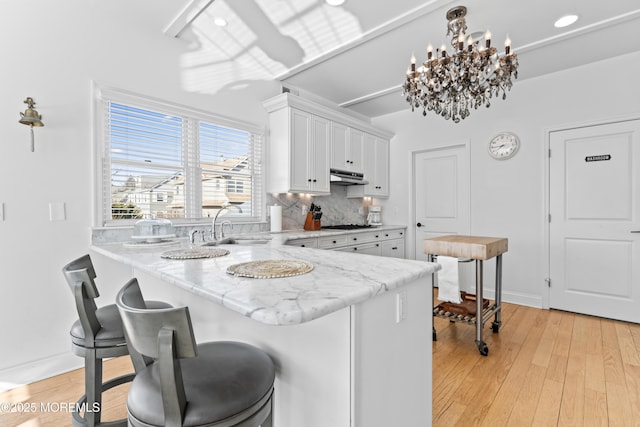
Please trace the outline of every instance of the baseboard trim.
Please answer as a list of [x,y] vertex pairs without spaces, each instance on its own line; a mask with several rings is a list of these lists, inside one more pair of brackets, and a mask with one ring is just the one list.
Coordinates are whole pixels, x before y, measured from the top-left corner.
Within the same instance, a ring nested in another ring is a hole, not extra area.
[[28,384],[84,367],[84,359],[76,356],[69,352],[31,361],[25,363],[0,370],[0,392],[5,391]]
[[[542,302],[542,298],[538,296],[535,296],[510,292],[506,292],[502,291],[502,302],[542,309],[543,307]],[[485,289],[483,297],[490,299],[495,299],[495,291],[493,290],[490,291]]]

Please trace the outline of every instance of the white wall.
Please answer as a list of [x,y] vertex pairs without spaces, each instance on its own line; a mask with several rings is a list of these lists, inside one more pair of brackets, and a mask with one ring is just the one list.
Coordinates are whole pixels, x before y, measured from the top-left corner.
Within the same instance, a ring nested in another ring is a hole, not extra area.
[[[69,328],[76,315],[71,294],[61,273],[62,266],[73,259],[88,252],[93,204],[91,88],[93,79],[119,88],[263,125],[267,122],[260,101],[277,94],[277,86],[273,82],[249,81],[251,97],[245,97],[226,87],[216,94],[188,93],[182,87],[198,87],[198,82],[184,80],[185,55],[191,48],[182,42],[163,35],[162,30],[185,2],[138,0],[134,2],[122,0],[98,1],[74,0],[55,1],[33,0],[28,5],[22,2],[3,2],[0,24],[2,63],[0,70],[0,203],[4,203],[4,220],[0,220],[0,324],[2,328],[0,347],[0,383],[22,382],[82,364],[82,360],[70,353]],[[28,95],[35,99],[46,127],[35,129],[36,148],[34,154],[29,151],[29,128],[18,123],[19,115],[27,106],[22,102]],[[112,302],[117,288],[123,284],[126,273],[111,273],[113,265],[97,265],[101,294],[100,305]],[[66,202],[66,221],[49,222],[49,202]],[[156,19],[159,14],[167,19]]]
[[[490,109],[474,110],[469,118],[458,124],[430,115],[423,117],[421,111],[413,113],[409,110],[380,117],[373,121],[374,125],[390,130],[396,134],[391,143],[391,197],[384,202],[383,219],[387,223],[412,225],[413,213],[408,210],[411,200],[411,152],[465,140],[470,142],[471,168],[471,234],[509,237],[509,252],[504,256],[503,273],[503,296],[505,300],[540,307],[547,303],[548,293],[544,280],[546,274],[545,213],[545,187],[547,134],[549,130],[581,124],[591,124],[618,118],[640,117],[638,102],[640,98],[640,52],[535,79],[516,82],[506,101],[495,100]],[[521,148],[515,157],[507,161],[496,161],[488,156],[487,147],[489,139],[501,131],[513,131],[521,138]],[[409,227],[409,253],[413,250],[414,229]]]

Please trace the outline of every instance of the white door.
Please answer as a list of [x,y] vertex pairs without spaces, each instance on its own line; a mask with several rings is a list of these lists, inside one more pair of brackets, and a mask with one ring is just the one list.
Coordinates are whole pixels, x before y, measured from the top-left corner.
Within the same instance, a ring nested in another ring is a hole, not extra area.
[[423,250],[423,241],[427,238],[447,234],[468,234],[470,225],[469,158],[467,145],[457,145],[414,153],[413,160],[415,223],[415,259],[422,260],[428,260]]
[[550,262],[550,307],[574,312],[640,323],[640,120],[636,120],[553,132],[550,136],[550,222],[549,226]]

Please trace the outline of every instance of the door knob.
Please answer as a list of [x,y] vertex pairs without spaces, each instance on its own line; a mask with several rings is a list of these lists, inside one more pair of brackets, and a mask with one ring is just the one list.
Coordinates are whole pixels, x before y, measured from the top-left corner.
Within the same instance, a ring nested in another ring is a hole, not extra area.
[[418,227],[422,227],[423,225],[419,222],[415,225]]

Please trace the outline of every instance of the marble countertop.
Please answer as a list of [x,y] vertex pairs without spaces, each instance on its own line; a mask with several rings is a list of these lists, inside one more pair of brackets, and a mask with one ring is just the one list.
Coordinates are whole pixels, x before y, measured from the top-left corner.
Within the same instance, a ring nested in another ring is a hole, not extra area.
[[[163,252],[192,246],[182,238],[177,244],[166,246],[137,248],[118,243],[92,244],[92,250],[183,288],[259,322],[275,325],[293,325],[310,321],[354,304],[361,303],[381,293],[389,291],[423,278],[426,286],[431,286],[430,275],[441,267],[437,264],[419,261],[291,246],[285,244],[288,240],[344,234],[345,230],[300,231],[276,233],[256,233],[237,237],[241,238],[258,237],[272,239],[268,244],[254,245],[218,245],[230,251],[229,255],[213,258],[182,260],[175,260],[160,258]],[[315,266],[311,272],[298,276],[270,279],[260,279],[235,277],[226,273],[227,267],[244,262],[275,259],[296,259],[310,262]],[[395,229],[404,227],[384,226],[375,229]],[[349,234],[373,230],[365,229],[345,232]]]

